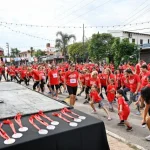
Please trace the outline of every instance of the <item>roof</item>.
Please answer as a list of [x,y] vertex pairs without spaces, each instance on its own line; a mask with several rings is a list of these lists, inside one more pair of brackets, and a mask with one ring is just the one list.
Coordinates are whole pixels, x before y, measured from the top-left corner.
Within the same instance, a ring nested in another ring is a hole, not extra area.
[[124,31],[122,32],[125,33],[130,33],[134,34],[143,35],[150,36],[150,34],[148,34],[136,32]]

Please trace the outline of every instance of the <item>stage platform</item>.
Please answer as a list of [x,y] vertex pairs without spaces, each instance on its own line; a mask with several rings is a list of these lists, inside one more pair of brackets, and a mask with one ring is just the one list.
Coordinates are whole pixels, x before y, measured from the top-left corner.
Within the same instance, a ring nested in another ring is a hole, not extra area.
[[16,115],[19,112],[24,115],[26,115],[36,113],[40,110],[47,111],[49,111],[58,110],[68,106],[64,104],[52,99],[41,94],[31,90],[23,86],[13,82],[0,82],[0,100],[4,101],[4,103],[0,103],[0,119],[2,119],[12,117]]

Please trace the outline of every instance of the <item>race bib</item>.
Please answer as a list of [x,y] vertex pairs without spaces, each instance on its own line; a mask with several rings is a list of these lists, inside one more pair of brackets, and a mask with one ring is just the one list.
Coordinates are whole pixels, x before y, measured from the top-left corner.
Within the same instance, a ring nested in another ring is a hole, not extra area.
[[76,79],[70,79],[70,83],[76,83]]
[[57,73],[55,73],[54,75],[53,73],[53,78],[57,78]]

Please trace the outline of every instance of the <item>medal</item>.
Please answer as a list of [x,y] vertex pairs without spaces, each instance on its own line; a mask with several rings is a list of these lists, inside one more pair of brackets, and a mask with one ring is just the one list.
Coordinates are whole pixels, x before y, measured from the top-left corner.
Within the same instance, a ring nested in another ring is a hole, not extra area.
[[34,120],[34,116],[32,116],[34,115],[30,116],[29,121],[38,131],[39,134],[44,135],[48,133],[48,131],[44,129],[40,129],[33,121]]
[[38,114],[43,117],[50,121],[52,125],[56,125],[54,126],[59,125],[59,122],[58,121],[54,121],[46,115],[41,111],[40,110]]
[[0,136],[5,139],[4,144],[9,145],[9,144],[13,144],[15,141],[15,139],[9,137],[5,131],[1,128],[2,127],[2,123],[0,126],[0,135]]
[[75,127],[78,125],[77,123],[73,122],[70,121],[63,117],[62,117],[61,113],[53,113],[52,115],[56,117],[58,117],[68,123],[70,126]]
[[17,124],[18,124],[20,128],[19,129],[20,132],[25,132],[29,129],[27,127],[23,127],[21,120],[21,114],[19,112],[15,117],[14,119]]
[[14,126],[13,122],[10,120],[8,119],[3,121],[4,124],[8,124],[12,130],[14,134],[11,136],[14,138],[20,138],[24,135],[21,133],[17,133]]
[[39,122],[45,126],[46,126],[48,130],[54,130],[55,128],[55,126],[51,125],[50,125],[46,122],[42,120],[40,116],[37,114],[33,116],[35,117],[34,118]]
[[71,113],[72,114],[78,117],[79,119],[84,120],[87,118],[85,116],[81,116],[77,114],[66,108],[64,108],[65,112]]
[[78,118],[75,118],[67,114],[63,108],[61,111],[62,114],[72,119],[76,122],[81,122],[82,120]]

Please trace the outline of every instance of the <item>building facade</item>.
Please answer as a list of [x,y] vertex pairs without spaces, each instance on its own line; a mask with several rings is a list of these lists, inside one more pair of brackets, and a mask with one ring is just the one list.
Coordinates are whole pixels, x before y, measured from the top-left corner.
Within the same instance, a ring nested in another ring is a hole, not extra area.
[[4,49],[0,47],[0,57],[4,56]]
[[118,30],[108,30],[108,34],[109,33],[113,35],[111,36],[118,37],[122,40],[122,39],[127,38],[129,39],[130,43],[134,43],[138,45],[149,44],[150,42],[150,34],[147,34],[135,32],[124,31]]

